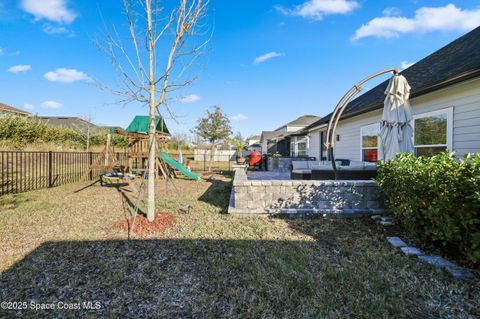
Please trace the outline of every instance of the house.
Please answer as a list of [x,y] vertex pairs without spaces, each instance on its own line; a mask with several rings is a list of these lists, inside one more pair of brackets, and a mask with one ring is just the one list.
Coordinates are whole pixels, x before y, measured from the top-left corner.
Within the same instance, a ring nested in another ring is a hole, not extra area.
[[[413,124],[415,153],[419,155],[435,154],[446,149],[456,151],[459,156],[468,153],[480,152],[480,26],[401,72],[406,78],[412,88],[410,98],[414,116]],[[388,84],[387,80],[352,101],[345,110],[337,126],[334,151],[335,158],[375,162],[377,158],[378,136],[380,128],[380,121],[383,109],[384,92]],[[303,132],[309,136],[308,155],[323,159],[327,159],[327,153],[324,145],[329,115],[304,128]]]
[[308,140],[308,132],[304,131],[305,128],[321,119],[320,117],[312,115],[305,115],[285,124],[273,131],[263,131],[260,138],[261,149],[263,154],[271,153],[269,154],[278,153],[284,156],[307,156]]
[[261,139],[261,136],[257,135],[253,136],[251,136],[247,138],[247,146],[251,146],[255,144],[259,144]]
[[21,116],[29,116],[32,114],[30,113],[11,106],[1,103],[0,104],[0,117],[2,117],[11,114]]
[[48,125],[53,126],[72,129],[79,131],[90,129],[92,131],[98,131],[102,129],[102,128],[90,122],[78,117],[72,117],[50,116],[38,116],[37,118],[41,121]]

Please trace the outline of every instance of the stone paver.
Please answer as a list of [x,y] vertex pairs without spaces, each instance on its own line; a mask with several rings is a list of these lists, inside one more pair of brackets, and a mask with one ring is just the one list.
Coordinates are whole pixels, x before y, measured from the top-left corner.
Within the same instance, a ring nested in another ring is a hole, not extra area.
[[392,222],[392,218],[390,217],[383,216],[379,219],[381,219],[381,221],[386,222]]
[[408,245],[400,238],[398,237],[387,237],[387,241],[393,246],[397,248],[403,247]]
[[380,224],[384,226],[390,226],[394,224],[390,221],[381,221]]
[[372,218],[370,219],[375,220],[380,220],[381,219],[381,215],[374,215],[370,217]]
[[447,267],[447,271],[455,278],[460,280],[464,280],[466,281],[474,278],[474,277],[473,273],[469,271],[469,270],[459,266],[455,266],[453,267]]
[[280,172],[260,171],[248,171],[247,174],[249,180],[290,180],[290,173],[288,172]]
[[436,267],[441,268],[451,267],[455,267],[455,265],[449,261],[439,256],[429,255],[422,255],[418,256],[418,258],[423,261]]
[[416,256],[423,255],[422,251],[419,249],[415,247],[408,246],[406,247],[402,247],[400,248],[404,254],[408,256],[411,255]]
[[432,265],[438,268],[445,268],[453,277],[457,279],[466,281],[474,278],[474,275],[467,269],[454,264],[451,262],[439,256],[424,256],[420,255],[418,258],[423,261]]

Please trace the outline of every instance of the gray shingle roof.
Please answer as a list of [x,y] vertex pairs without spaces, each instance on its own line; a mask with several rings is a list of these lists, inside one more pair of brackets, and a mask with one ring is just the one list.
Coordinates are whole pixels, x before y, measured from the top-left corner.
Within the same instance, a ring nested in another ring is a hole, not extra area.
[[90,127],[90,129],[94,131],[103,129],[102,128],[94,124],[82,119],[78,117],[69,117],[41,116],[37,118],[49,125],[61,127],[69,128],[77,130],[84,130]]
[[[428,56],[401,72],[407,79],[412,89],[411,93],[411,97],[416,97],[464,80],[480,76],[480,26]],[[388,79],[372,89],[355,99],[348,105],[343,114],[342,119],[350,117],[377,109],[382,109],[385,96],[383,95],[388,83]],[[331,113],[310,125],[306,129],[312,128],[329,122]]]
[[304,126],[309,125],[320,119],[321,117],[313,115],[305,115],[300,117],[286,124],[288,126]]

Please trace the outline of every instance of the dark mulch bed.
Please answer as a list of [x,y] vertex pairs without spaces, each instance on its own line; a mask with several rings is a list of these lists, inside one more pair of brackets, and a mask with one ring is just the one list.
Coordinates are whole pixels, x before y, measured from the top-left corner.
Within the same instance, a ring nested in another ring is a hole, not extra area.
[[146,217],[142,215],[138,215],[135,220],[131,219],[125,219],[115,223],[112,227],[117,229],[121,229],[126,231],[130,228],[131,233],[138,237],[146,237],[153,234],[158,234],[162,235],[165,231],[167,229],[172,227],[177,217],[165,212],[157,212],[155,218],[152,222],[148,221]]

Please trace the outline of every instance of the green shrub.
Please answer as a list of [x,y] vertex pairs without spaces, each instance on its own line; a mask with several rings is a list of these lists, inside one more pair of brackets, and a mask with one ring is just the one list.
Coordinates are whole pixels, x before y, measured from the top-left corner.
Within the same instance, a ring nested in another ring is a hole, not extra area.
[[[86,133],[68,128],[51,126],[34,117],[23,117],[12,115],[4,117],[0,117],[0,141],[6,141],[11,147],[23,147],[29,145],[48,143],[75,148],[86,149]],[[106,142],[107,130],[92,132],[90,138],[90,145],[93,146],[105,145]],[[126,137],[117,135],[114,135],[113,141],[114,145],[121,148],[125,148],[128,144]]]
[[456,250],[471,261],[480,262],[480,153],[470,154],[461,159],[455,158],[454,153],[444,152],[432,157],[417,157],[411,154],[400,154],[394,159],[386,163],[380,161],[377,181],[386,196],[386,205],[394,214],[395,221],[406,230],[424,240],[431,241]]

